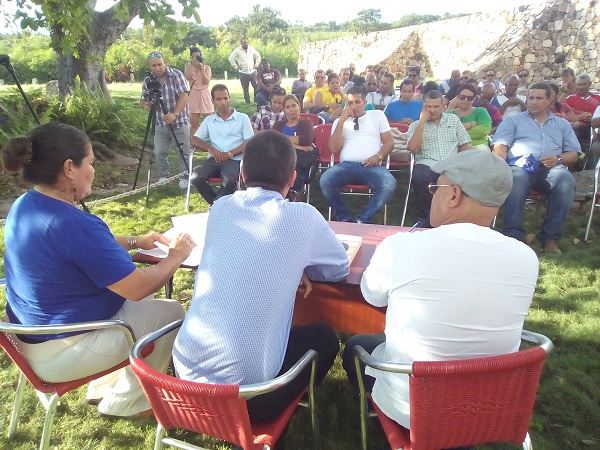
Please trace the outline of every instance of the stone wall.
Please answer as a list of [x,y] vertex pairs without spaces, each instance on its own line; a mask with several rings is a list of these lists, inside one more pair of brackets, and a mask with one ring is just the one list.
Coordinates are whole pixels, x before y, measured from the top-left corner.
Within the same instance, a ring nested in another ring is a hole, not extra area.
[[532,82],[560,78],[563,68],[572,68],[576,74],[589,73],[593,80],[593,87],[600,90],[600,69],[598,65],[600,50],[600,1],[564,0],[532,4],[495,14],[482,13],[433,23],[330,40],[307,43],[301,46],[299,54],[299,67],[305,68],[310,74],[318,68],[338,70],[352,62],[356,64],[357,70],[362,72],[367,64],[384,64],[396,77],[404,77],[408,65],[419,65],[423,76],[439,80],[447,79],[453,69],[474,71],[477,79],[482,79],[487,68],[495,68],[498,77],[502,79],[524,67],[530,71]]

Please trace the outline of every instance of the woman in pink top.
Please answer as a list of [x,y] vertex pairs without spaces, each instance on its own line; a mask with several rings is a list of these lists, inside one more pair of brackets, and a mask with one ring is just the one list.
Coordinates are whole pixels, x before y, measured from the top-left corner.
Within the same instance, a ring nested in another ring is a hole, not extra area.
[[206,117],[214,112],[214,108],[208,88],[212,75],[211,67],[204,62],[200,48],[194,47],[190,47],[190,63],[186,64],[184,71],[187,79],[190,85],[190,89],[188,101],[188,105],[190,113],[191,126],[190,133],[192,137],[199,127],[201,117]]

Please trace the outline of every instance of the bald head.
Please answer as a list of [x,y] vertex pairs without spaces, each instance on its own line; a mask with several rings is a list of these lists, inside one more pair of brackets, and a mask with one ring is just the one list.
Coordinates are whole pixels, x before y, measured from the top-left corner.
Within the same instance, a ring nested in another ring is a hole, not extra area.
[[461,72],[458,70],[453,70],[451,73],[451,77],[450,79],[452,84],[456,84],[460,82]]
[[492,83],[487,83],[482,86],[480,95],[479,96],[479,101],[480,105],[487,105],[492,100],[496,93],[496,89],[494,84]]
[[515,95],[518,89],[520,84],[520,80],[518,76],[513,74],[507,79],[506,84],[506,93],[510,95]]
[[365,83],[367,92],[376,92],[378,88],[378,81],[376,76],[372,73],[366,76]]

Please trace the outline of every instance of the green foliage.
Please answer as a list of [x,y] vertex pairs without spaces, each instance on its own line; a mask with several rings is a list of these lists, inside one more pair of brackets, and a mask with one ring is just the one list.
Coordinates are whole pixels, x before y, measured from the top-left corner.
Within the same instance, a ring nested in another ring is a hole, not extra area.
[[[37,124],[30,111],[24,102],[22,96],[15,87],[14,91],[5,91],[0,101],[0,146],[4,145],[11,137],[28,134]],[[51,119],[52,112],[47,103],[43,98],[40,88],[28,93],[28,97],[41,123],[48,123]]]
[[117,102],[105,97],[100,93],[93,92],[84,85],[79,83],[73,88],[73,93],[63,98],[57,97],[51,102],[52,115],[53,119],[79,128],[86,132],[94,144],[95,153],[99,160],[103,160],[111,156],[104,153],[99,149],[118,149],[123,152],[139,144],[143,131],[144,122],[141,118],[143,114],[137,103],[133,101],[125,102]]
[[[44,83],[57,78],[57,70],[56,66],[55,53],[50,47],[50,37],[37,34],[28,31],[22,33],[7,35],[0,35],[0,53],[6,54],[10,54],[10,60],[13,67],[18,78],[21,83],[30,83],[33,78],[37,78],[40,83]],[[14,80],[8,73],[4,72],[2,76],[7,84],[13,84]]]
[[357,14],[357,18],[350,22],[350,29],[358,34],[365,33],[382,29],[385,29],[386,24],[381,24],[380,22],[382,17],[380,9],[366,9],[360,10]]
[[242,37],[246,37],[251,40],[257,41],[259,40],[264,44],[270,41],[270,35],[275,32],[285,32],[288,28],[289,24],[280,18],[281,12],[268,7],[261,8],[260,4],[255,4],[252,11],[246,18],[241,18],[237,15],[225,22],[225,24],[219,28],[218,32],[226,42],[232,45],[238,43]]

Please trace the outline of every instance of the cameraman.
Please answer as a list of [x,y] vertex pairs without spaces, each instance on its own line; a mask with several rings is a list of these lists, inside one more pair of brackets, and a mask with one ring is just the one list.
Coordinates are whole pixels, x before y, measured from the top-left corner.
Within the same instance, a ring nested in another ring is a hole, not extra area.
[[[151,52],[148,56],[148,61],[151,74],[143,82],[140,104],[143,109],[149,110],[153,100],[158,102],[161,98],[168,112],[164,114],[160,103],[156,105],[156,124],[154,140],[154,148],[160,182],[170,176],[168,156],[171,143],[182,143],[182,149],[185,159],[189,159],[191,149],[190,142],[190,129],[189,110],[187,105],[188,97],[187,81],[182,72],[177,69],[166,66],[162,54],[158,52]],[[182,190],[187,188],[187,174],[180,179],[179,186]],[[180,172],[187,172],[185,163],[180,157]],[[169,126],[173,128],[177,141],[173,142],[174,138]]]

